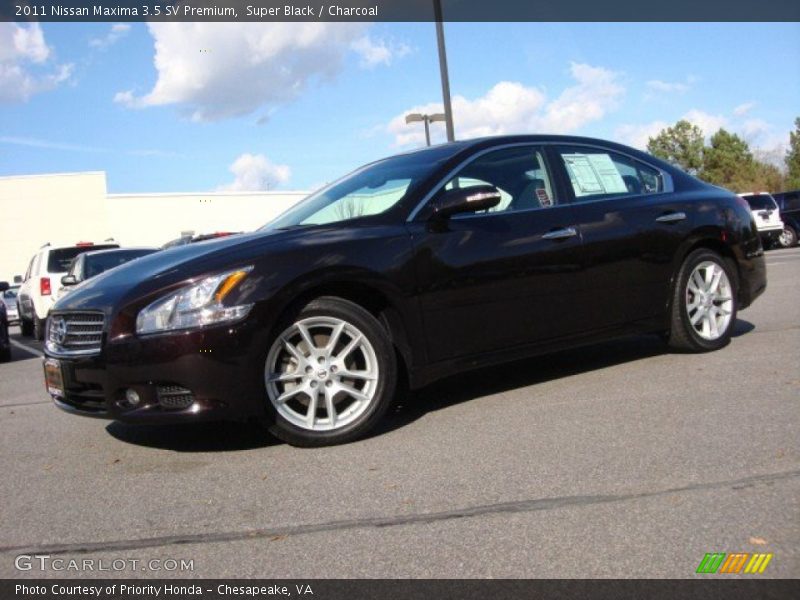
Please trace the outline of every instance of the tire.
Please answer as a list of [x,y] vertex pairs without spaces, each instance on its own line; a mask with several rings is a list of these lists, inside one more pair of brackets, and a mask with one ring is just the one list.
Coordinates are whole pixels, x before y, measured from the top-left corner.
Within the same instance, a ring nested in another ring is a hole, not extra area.
[[785,225],[782,233],[777,241],[778,246],[782,248],[788,248],[792,247],[796,245],[798,240],[797,233],[791,226]]
[[[315,447],[347,443],[362,437],[376,426],[393,400],[397,383],[397,361],[393,345],[386,331],[374,316],[357,304],[335,297],[320,297],[281,321],[259,359],[260,373],[269,419],[268,430],[276,437],[294,446]],[[311,409],[316,393],[316,406],[312,414]]]
[[40,341],[44,340],[45,333],[46,319],[40,319],[34,308],[33,315],[33,321],[32,325],[33,331],[33,336],[36,340]]
[[34,329],[32,321],[24,318],[21,312],[19,312],[20,318],[20,323],[21,335],[25,337],[31,337],[34,333],[33,329]]
[[[700,248],[690,253],[684,261],[676,278],[671,301],[671,323],[668,344],[674,350],[686,352],[706,352],[720,349],[729,343],[737,316],[738,303],[737,299],[738,281],[735,265],[710,249]],[[711,285],[708,282],[709,269],[711,273]],[[714,281],[717,281],[717,288],[713,289]]]

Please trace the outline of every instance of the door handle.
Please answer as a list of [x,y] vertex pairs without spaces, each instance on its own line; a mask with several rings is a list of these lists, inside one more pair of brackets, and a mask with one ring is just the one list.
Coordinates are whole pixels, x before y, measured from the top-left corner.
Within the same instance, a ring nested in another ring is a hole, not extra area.
[[542,235],[542,239],[549,240],[555,240],[566,239],[572,237],[577,236],[577,230],[573,227],[567,227],[550,231]]
[[666,223],[671,223],[681,221],[687,218],[686,214],[683,212],[672,212],[660,216],[655,219],[657,222]]

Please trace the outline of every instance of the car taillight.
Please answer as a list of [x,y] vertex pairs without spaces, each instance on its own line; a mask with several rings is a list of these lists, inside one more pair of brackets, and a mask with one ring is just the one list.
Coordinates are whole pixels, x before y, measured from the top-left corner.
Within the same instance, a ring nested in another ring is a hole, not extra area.
[[41,277],[40,280],[40,293],[43,297],[51,294],[51,285],[49,277]]

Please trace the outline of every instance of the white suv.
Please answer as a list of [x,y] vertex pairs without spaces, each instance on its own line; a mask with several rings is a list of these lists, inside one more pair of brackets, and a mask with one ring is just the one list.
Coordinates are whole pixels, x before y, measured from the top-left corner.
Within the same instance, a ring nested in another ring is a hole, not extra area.
[[784,224],[781,218],[779,208],[773,197],[767,192],[755,192],[751,193],[742,193],[738,194],[748,203],[764,247],[767,248],[777,243],[784,230]]
[[44,339],[45,321],[57,298],[57,293],[61,285],[61,277],[66,274],[73,259],[80,254],[92,250],[118,248],[119,244],[109,244],[95,245],[90,242],[81,242],[76,245],[56,248],[46,244],[32,257],[17,296],[17,304],[22,334],[27,336],[34,335],[37,340]]

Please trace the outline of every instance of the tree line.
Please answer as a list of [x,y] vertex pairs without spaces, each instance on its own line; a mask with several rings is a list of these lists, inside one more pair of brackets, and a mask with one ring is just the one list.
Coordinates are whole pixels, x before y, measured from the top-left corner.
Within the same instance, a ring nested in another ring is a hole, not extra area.
[[647,149],[653,155],[663,159],[708,182],[737,192],[754,191],[780,192],[786,190],[800,189],[800,116],[795,121],[795,129],[790,134],[790,143],[781,166],[763,160],[753,154],[747,142],[736,134],[721,128],[706,143],[701,129],[685,120],[678,121],[674,126],[664,129],[655,137],[649,138]]

